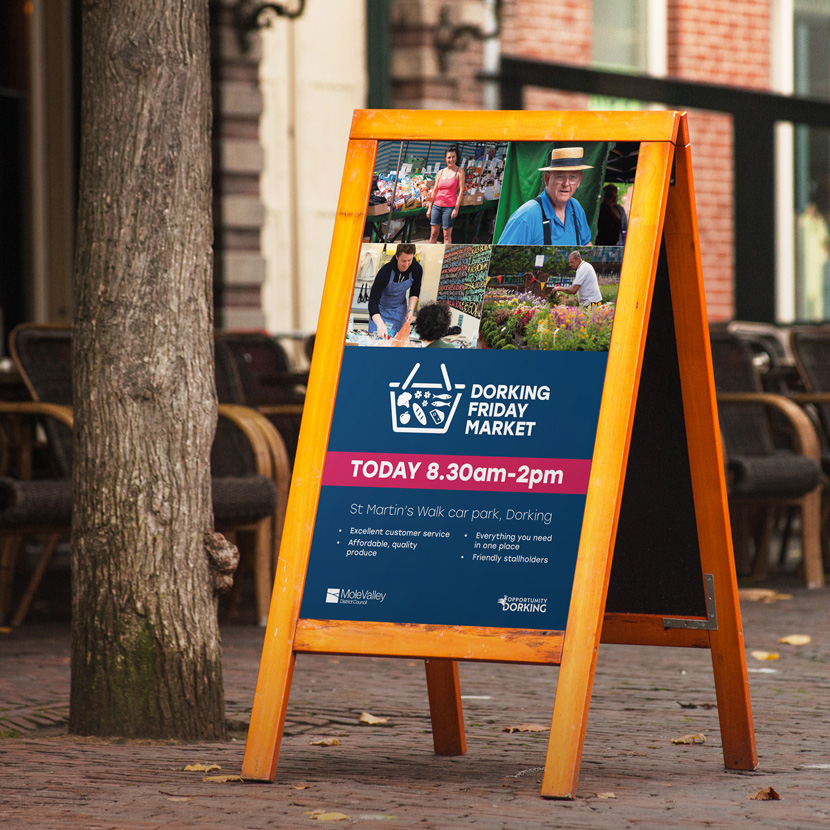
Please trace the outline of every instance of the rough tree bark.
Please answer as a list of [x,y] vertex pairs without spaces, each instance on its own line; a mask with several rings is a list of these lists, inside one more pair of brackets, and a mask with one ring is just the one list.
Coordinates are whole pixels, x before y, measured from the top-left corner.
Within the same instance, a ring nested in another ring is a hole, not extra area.
[[208,0],[83,0],[81,167],[75,286],[76,302],[73,349],[74,410],[73,625],[70,731],[79,734],[205,739],[225,736],[221,659],[215,600],[204,543],[212,524],[209,457],[216,421],[212,340],[211,272],[212,260]]

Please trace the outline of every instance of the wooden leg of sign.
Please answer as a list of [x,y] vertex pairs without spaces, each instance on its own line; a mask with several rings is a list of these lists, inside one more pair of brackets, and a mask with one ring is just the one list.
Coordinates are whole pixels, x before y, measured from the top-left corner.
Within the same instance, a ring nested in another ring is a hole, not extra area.
[[[575,798],[596,664],[630,438],[635,414],[639,368],[642,362],[651,296],[649,287],[657,270],[659,238],[648,239],[661,224],[661,213],[670,179],[673,147],[665,142],[641,142],[631,215],[638,218],[639,227],[630,227],[629,242],[642,232],[641,242],[627,249],[621,278],[620,299],[625,291],[626,301],[619,304],[614,323],[614,349],[609,353],[603,397],[615,401],[615,409],[601,409],[569,611],[541,792],[542,796],[552,798]],[[639,171],[649,170],[647,178]]]
[[[270,450],[272,464],[280,482],[274,532],[276,542],[282,516],[286,517],[276,569],[271,603],[242,769],[243,778],[259,781],[274,780],[295,662],[294,641],[303,595],[311,542],[311,532],[320,492],[320,472],[323,467],[349,314],[354,276],[357,268],[377,142],[372,140],[349,141],[325,285],[333,299],[322,306],[305,407],[302,427],[287,507],[282,507],[287,477],[287,462],[282,443],[269,438],[267,429],[260,433]],[[263,570],[271,564],[270,553],[268,561],[262,560]]]
[[464,727],[459,678],[457,662],[452,660],[439,659],[430,659],[425,661],[427,685],[435,753],[441,755],[460,755],[466,753],[466,739]]
[[289,645],[264,649],[257,684],[241,773],[244,779],[255,781],[274,781],[295,662],[295,656]]
[[595,667],[597,650],[589,648],[576,653],[564,650],[559,676],[541,790],[541,796],[548,798],[571,799],[575,797],[586,727]]
[[670,281],[691,475],[694,497],[702,571],[713,576],[717,629],[710,632],[710,644],[725,764],[726,768],[750,770],[758,767],[745,658],[745,653],[729,520],[729,514],[718,432],[717,410],[703,290],[699,242],[693,193],[690,150],[684,116],[675,157],[676,182],[669,192],[664,236]]
[[710,524],[709,536],[714,537],[716,530],[721,534],[720,553],[701,544],[701,558],[703,571],[713,575],[718,628],[710,633],[710,645],[723,751],[724,765],[727,769],[754,770],[758,763],[745,658],[745,652],[736,577],[731,555],[731,542],[728,525],[728,512],[724,497],[719,513],[715,510],[700,520],[698,525]]
[[729,629],[710,633],[710,644],[723,751],[724,765],[727,769],[744,770],[753,770],[757,768],[758,762],[745,662],[736,660],[735,646],[738,641],[743,646],[742,634],[729,625]]

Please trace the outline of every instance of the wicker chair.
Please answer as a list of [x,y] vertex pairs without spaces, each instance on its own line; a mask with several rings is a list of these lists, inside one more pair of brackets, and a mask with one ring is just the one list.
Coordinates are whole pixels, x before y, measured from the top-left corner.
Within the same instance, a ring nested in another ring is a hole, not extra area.
[[218,331],[216,336],[217,393],[220,403],[239,403],[255,408],[269,419],[285,441],[292,464],[295,457],[308,374],[293,372],[284,349],[274,338],[262,332],[248,331]]
[[[746,571],[749,566],[754,577],[763,578],[768,571],[768,541],[771,522],[777,508],[795,505],[801,509],[803,565],[807,587],[820,587],[824,582],[820,542],[820,516],[821,478],[818,437],[809,419],[797,405],[783,396],[762,392],[753,365],[751,349],[747,343],[725,331],[713,329],[710,336],[720,424],[727,462],[727,479],[736,561],[739,571]],[[770,424],[770,412],[780,412],[791,426],[792,449],[776,446]],[[749,538],[755,538],[755,556],[750,557]]]
[[[806,392],[790,394],[790,398],[801,405],[807,406],[818,427],[821,440],[821,462],[824,475],[830,478],[830,326],[793,329],[790,334],[791,346],[800,378]],[[825,566],[830,568],[830,495],[825,488],[822,511],[822,529]]]
[[[220,405],[220,416],[211,456],[213,512],[216,529],[239,534],[243,552],[249,542],[253,549],[257,619],[264,626],[270,604],[273,569],[284,520],[288,488],[289,466],[284,444],[272,426],[258,413],[242,406]],[[71,516],[71,336],[69,328],[23,324],[11,333],[12,355],[35,401],[46,401],[61,412],[61,418],[44,418],[38,410],[51,452],[53,470],[50,479],[37,481],[0,480],[0,533],[49,529],[59,533],[68,529]],[[12,621],[20,623],[56,540],[54,534],[42,555],[21,605]]]
[[[0,402],[0,416],[4,427],[5,455],[4,474],[0,481],[0,619],[5,620],[12,610],[12,586],[18,553],[26,534],[49,534],[34,572],[11,619],[13,625],[19,625],[25,616],[59,540],[68,531],[71,514],[71,480],[64,478],[31,479],[33,474],[43,474],[35,460],[35,424],[46,425],[52,430],[59,426],[72,430],[72,414],[69,408],[46,403],[26,402]],[[14,471],[20,478],[8,477]]]

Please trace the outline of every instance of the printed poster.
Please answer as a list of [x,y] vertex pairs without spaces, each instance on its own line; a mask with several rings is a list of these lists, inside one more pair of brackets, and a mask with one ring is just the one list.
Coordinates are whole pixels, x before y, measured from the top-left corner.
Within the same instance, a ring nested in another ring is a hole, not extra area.
[[557,630],[565,630],[608,352],[345,348],[301,611],[302,618]]

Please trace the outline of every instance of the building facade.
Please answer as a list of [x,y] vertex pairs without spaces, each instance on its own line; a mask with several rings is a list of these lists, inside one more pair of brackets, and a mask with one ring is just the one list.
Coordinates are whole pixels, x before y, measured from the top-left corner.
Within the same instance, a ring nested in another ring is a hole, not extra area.
[[[504,55],[628,73],[830,100],[830,6],[823,0],[640,0],[469,0],[451,5],[438,0],[392,0],[391,15],[392,44],[390,89],[392,107],[487,107],[492,93],[479,76],[488,70],[487,48]],[[827,229],[830,218],[830,131],[785,123],[776,126],[775,180],[763,196],[774,206],[774,260],[769,271],[775,307],[770,320],[817,322],[830,319],[830,278]],[[697,205],[708,310],[712,320],[730,320],[742,306],[736,299],[735,223],[736,193],[734,125],[732,114],[686,106],[689,111]],[[659,107],[661,103],[528,87],[524,92],[525,109],[610,109]],[[481,41],[458,37],[455,48],[440,61],[436,42],[453,39],[447,32],[477,26],[483,34],[497,32],[495,37]],[[743,284],[751,291],[752,275],[742,274]]]
[[[633,80],[641,76],[830,100],[830,5],[824,0],[482,0],[291,0],[284,6],[303,10],[299,17],[249,14],[263,4],[248,0],[211,0],[214,109],[215,304],[217,325],[301,335],[316,329],[351,113],[357,107],[493,109],[499,107],[499,57],[513,56],[618,73]],[[741,296],[758,291],[773,298],[763,316],[779,323],[830,319],[830,129],[784,121],[776,125],[774,145],[745,148],[735,159],[736,122],[732,114],[707,108],[705,98],[689,110],[703,266],[709,313],[713,321],[733,318],[746,308]],[[78,0],[0,3],[0,72],[4,184],[0,294],[6,329],[19,320],[68,323],[72,314],[72,270],[77,169],[80,4]],[[756,272],[736,260],[735,233],[747,196],[736,170],[756,162],[772,164],[774,182],[750,198],[766,204],[773,223],[758,229],[758,239],[769,240],[768,269]],[[525,109],[636,109],[667,106],[632,94],[611,96],[528,86],[521,101]]]

